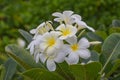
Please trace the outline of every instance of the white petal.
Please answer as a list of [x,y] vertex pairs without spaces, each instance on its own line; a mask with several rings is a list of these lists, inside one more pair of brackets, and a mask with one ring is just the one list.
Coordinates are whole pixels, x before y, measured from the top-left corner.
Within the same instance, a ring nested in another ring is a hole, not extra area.
[[30,30],[31,35],[32,34],[34,34],[38,31],[35,29],[34,29]]
[[79,58],[78,54],[74,53],[70,53],[68,57],[65,59],[68,64],[77,64],[79,60]]
[[45,26],[45,22],[41,23],[37,28],[38,31],[41,27]]
[[65,52],[65,55],[69,55],[67,54],[71,53],[70,45],[64,44],[63,49],[62,50],[64,54]]
[[54,21],[58,22],[63,21],[61,18],[55,18]]
[[89,47],[90,45],[89,41],[85,38],[83,38],[79,40],[79,44],[81,49],[85,49]]
[[66,16],[71,16],[73,13],[73,11],[65,11],[62,13]]
[[66,39],[66,40],[69,44],[73,44],[77,43],[77,37],[75,36],[73,36]]
[[42,53],[39,55],[41,62],[45,63],[45,62],[47,58],[47,56],[46,56]]
[[63,41],[58,39],[57,39],[54,47],[58,49],[62,49],[61,48],[63,45]]
[[75,14],[71,16],[74,20],[81,20],[82,19],[80,15],[76,14]]
[[30,49],[31,56],[34,52],[34,42],[33,41],[28,45],[27,49]]
[[62,16],[62,14],[58,12],[56,12],[52,14],[52,16],[59,17],[61,18]]
[[42,51],[42,52],[47,49],[48,45],[49,44],[47,44],[43,42],[43,43],[40,44],[40,48]]
[[61,34],[61,32],[56,31],[51,31],[50,33],[52,38],[53,37],[58,38]]
[[40,59],[39,54],[39,53],[35,55],[35,60],[37,64],[39,61],[39,57]]
[[50,59],[48,59],[46,65],[47,63],[47,67],[49,71],[55,71],[56,67],[56,65],[54,61]]
[[59,39],[61,40],[63,40],[69,37],[67,36],[60,36]]
[[87,24],[85,22],[81,21],[76,21],[76,22],[79,26],[79,27],[83,28],[87,28],[92,31],[95,32],[95,30],[91,27],[87,26]]
[[84,59],[88,59],[91,55],[90,56],[90,51],[87,49],[81,49],[81,51],[80,49],[78,53],[80,57]]
[[85,27],[94,32],[96,31],[91,27],[87,26]]
[[80,27],[86,28],[87,24],[85,22],[77,20],[76,22],[79,26]]
[[64,61],[65,59],[66,54],[63,52],[58,52],[57,55],[54,60],[56,60],[54,61],[60,63]]
[[54,47],[48,47],[46,51],[47,55],[50,56],[54,55],[56,53],[57,49]]
[[56,30],[60,30],[65,29],[65,26],[66,25],[62,24],[56,28]]
[[71,31],[71,35],[70,33],[69,37],[75,36],[75,35],[77,32],[77,28],[70,25],[66,25],[69,26],[69,27]]

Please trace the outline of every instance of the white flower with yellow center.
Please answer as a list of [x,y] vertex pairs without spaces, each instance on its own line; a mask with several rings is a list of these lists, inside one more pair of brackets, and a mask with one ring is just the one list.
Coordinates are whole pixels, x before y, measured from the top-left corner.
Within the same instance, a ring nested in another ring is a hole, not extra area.
[[31,34],[35,34],[33,38],[34,40],[38,35],[42,35],[50,30],[50,29],[53,30],[53,28],[51,24],[51,21],[46,21],[48,22],[44,22],[39,25],[36,29],[32,29],[30,32]]
[[49,55],[42,53],[44,54],[40,54],[40,58],[41,62],[45,63],[46,61],[46,65],[49,71],[55,71],[56,69],[56,63],[60,63],[64,61],[65,59],[66,54],[65,54],[63,50],[62,51],[63,47],[61,50],[57,50],[55,53],[54,51],[54,55],[47,56]]
[[59,39],[63,40],[73,36],[77,33],[77,28],[71,25],[68,25],[62,24],[55,29],[58,30],[60,34],[60,35]]
[[42,51],[43,53],[44,51],[47,55],[51,55],[58,50],[61,49],[62,45],[63,45],[63,41],[58,38],[59,36],[59,32],[52,31],[50,32],[45,32],[47,33],[43,34],[42,41],[40,45],[40,47]]
[[66,50],[68,51],[65,51],[69,54],[68,55],[65,60],[67,60],[65,61],[69,64],[76,64],[80,61],[79,60],[80,57],[84,59],[88,59],[90,56],[90,51],[86,48],[89,48],[90,44],[86,38],[83,38],[78,41],[80,42],[77,42],[77,37],[75,36],[70,38],[69,37],[66,41],[71,45],[67,45],[66,43]]
[[56,12],[52,14],[53,16],[58,17],[54,19],[54,21],[62,23],[64,21],[65,24],[71,24],[71,25],[75,23],[77,24],[79,29],[86,28],[87,28],[92,31],[94,32],[95,30],[91,27],[90,27],[83,21],[82,20],[81,16],[77,14],[73,14],[73,11],[65,11],[62,13]]

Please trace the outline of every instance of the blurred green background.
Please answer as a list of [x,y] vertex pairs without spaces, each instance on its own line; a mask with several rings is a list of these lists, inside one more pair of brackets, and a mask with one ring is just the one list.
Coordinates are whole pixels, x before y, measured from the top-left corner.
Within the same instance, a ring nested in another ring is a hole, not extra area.
[[111,25],[112,21],[112,20],[116,19],[119,20],[120,18],[120,0],[0,0],[0,53],[4,53],[4,47],[8,44],[17,42],[16,41],[18,37],[19,39],[20,35],[17,29],[23,29],[28,31],[33,28],[37,27],[41,22],[48,20],[53,20],[53,18],[51,15],[52,13],[57,11],[61,12],[65,10],[71,10],[78,14],[80,14],[85,22],[90,26],[95,27],[93,28],[97,29],[101,27],[107,29],[107,27]]

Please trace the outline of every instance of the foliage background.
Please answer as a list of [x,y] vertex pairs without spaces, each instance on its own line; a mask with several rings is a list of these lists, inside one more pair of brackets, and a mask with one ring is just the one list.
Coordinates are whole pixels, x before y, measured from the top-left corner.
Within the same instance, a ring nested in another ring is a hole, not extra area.
[[37,27],[40,23],[44,21],[53,19],[53,17],[51,15],[52,13],[57,11],[61,12],[65,10],[71,10],[78,14],[80,14],[85,22],[87,22],[87,24],[97,29],[101,26],[107,27],[111,24],[113,19],[120,19],[120,11],[119,13],[120,5],[120,0],[83,0],[36,0],[38,1],[32,0],[0,0],[0,53],[3,53],[4,51],[4,47],[8,44],[16,42],[17,38],[20,36],[18,32],[18,28],[19,30],[20,28],[28,31],[33,28]]

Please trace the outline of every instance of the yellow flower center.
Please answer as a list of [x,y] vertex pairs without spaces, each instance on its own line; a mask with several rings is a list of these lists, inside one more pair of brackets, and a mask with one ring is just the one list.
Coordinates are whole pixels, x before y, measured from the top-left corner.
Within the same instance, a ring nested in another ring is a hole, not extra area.
[[65,36],[69,35],[71,33],[69,28],[65,28],[67,29],[62,29],[62,35]]
[[53,38],[48,39],[48,43],[47,41],[48,45],[49,46],[53,46],[55,43],[55,39]]
[[73,51],[77,51],[79,47],[78,48],[78,44],[73,44],[72,46],[71,44],[71,48]]

